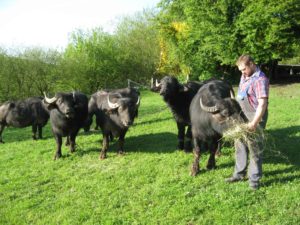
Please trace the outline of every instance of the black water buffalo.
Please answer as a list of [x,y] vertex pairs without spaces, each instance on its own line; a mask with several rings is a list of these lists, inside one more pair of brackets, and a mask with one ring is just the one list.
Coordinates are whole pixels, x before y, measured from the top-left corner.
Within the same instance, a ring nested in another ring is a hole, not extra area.
[[[176,78],[171,76],[165,76],[158,84],[157,80],[154,85],[152,82],[151,90],[159,93],[163,98],[163,99],[167,104],[170,109],[177,124],[178,132],[178,149],[184,149],[185,152],[190,152],[192,149],[191,138],[192,140],[189,111],[190,104],[193,98],[196,94],[199,89],[204,83],[190,81],[184,84],[180,84]],[[187,127],[186,134],[185,132],[186,126]]]
[[191,175],[195,176],[199,171],[199,162],[201,150],[201,143],[210,140],[210,156],[206,168],[211,169],[215,168],[215,153],[217,149],[218,141],[221,138],[224,131],[232,126],[234,121],[246,122],[247,120],[238,103],[233,97],[234,96],[232,88],[229,84],[224,81],[218,80],[212,80],[203,85],[193,99],[190,106],[190,114],[194,147],[194,161],[192,167]]
[[62,137],[67,137],[67,144],[70,144],[70,151],[73,153],[75,150],[75,140],[80,128],[82,128],[87,118],[88,114],[88,99],[86,95],[82,93],[78,92],[74,92],[70,93],[56,93],[53,98],[47,98],[46,94],[43,102],[50,112],[50,118],[52,129],[57,145],[57,149],[55,154],[54,159],[60,158],[62,154],[61,151]]
[[[23,127],[32,126],[32,138],[35,139],[42,138],[42,128],[47,122],[49,118],[49,113],[44,107],[42,103],[42,98],[36,97],[32,97],[25,100],[15,101],[10,101],[6,102],[0,106],[0,143],[3,143],[2,137],[2,133],[5,127],[5,126],[9,126],[23,128]],[[38,131],[38,136],[36,135]]]
[[93,94],[89,102],[89,118],[95,114],[96,116],[96,122],[100,127],[102,131],[103,135],[103,143],[102,150],[100,154],[100,159],[105,159],[107,150],[109,146],[109,139],[112,135],[115,137],[119,137],[118,143],[119,143],[118,153],[123,155],[124,149],[124,141],[126,133],[131,125],[133,124],[135,118],[138,114],[138,110],[140,103],[140,93],[136,89],[132,88],[123,88],[125,89],[120,89],[105,91],[99,91]]

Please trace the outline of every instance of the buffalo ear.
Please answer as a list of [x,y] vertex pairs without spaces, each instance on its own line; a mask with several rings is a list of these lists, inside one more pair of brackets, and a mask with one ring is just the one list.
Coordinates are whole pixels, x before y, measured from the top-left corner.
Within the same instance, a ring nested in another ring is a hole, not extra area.
[[112,114],[117,110],[115,109],[110,108],[108,109],[104,109],[104,112],[108,115]]
[[189,90],[187,86],[185,85],[180,85],[179,88],[179,92],[187,92]]
[[212,117],[218,121],[218,122],[222,122],[226,120],[226,117],[220,113],[214,113],[216,114],[212,114]]
[[44,106],[45,106],[47,110],[51,110],[55,108],[56,108],[56,103],[55,102],[53,103],[49,103],[51,104],[47,103],[43,98],[42,102]]
[[14,102],[10,102],[8,105],[8,108],[11,109],[15,107],[16,106]]

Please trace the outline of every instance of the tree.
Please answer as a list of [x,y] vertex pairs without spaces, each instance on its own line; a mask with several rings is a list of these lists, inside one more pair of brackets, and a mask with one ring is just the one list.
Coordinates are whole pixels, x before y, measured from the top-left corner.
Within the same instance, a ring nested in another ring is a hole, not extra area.
[[[236,58],[243,53],[248,53],[252,55],[258,63],[267,63],[274,60],[278,60],[293,55],[293,43],[299,42],[299,24],[300,20],[299,9],[299,0],[281,0],[277,1],[271,0],[251,0],[247,1],[235,0],[204,0],[200,1],[194,0],[162,0],[160,6],[162,9],[158,18],[161,28],[162,37],[166,43],[173,43],[167,45],[170,49],[166,50],[172,54],[176,53],[178,59],[190,68],[191,73],[195,78],[199,77],[218,76],[226,76],[226,72],[231,75]],[[187,28],[184,32],[172,28],[174,22],[184,23]]]
[[120,47],[120,51],[118,55],[118,60],[120,63],[120,70],[119,72],[123,80],[130,79],[144,84],[148,83],[150,79],[155,71],[159,61],[159,52],[160,50],[157,29],[155,26],[154,19],[156,15],[156,12],[152,10],[145,10],[142,12],[137,13],[132,16],[123,17],[119,23],[116,30],[115,35],[117,42]]
[[116,72],[118,65],[116,61],[116,56],[118,53],[119,48],[112,35],[105,32],[100,28],[95,28],[95,29],[84,31],[80,30],[73,32],[71,41],[66,50],[64,59],[69,63],[65,66],[66,75],[70,78],[71,84],[75,89],[81,88],[80,89],[88,93],[92,93],[101,88],[106,88],[112,86],[114,80],[113,78]]
[[152,20],[155,14],[151,11],[144,11],[131,17],[122,17],[114,34],[110,34],[105,32],[100,28],[85,31],[81,30],[72,33],[71,41],[66,50],[64,57],[66,61],[65,66],[67,77],[72,73],[73,78],[70,77],[74,85],[80,85],[82,90],[91,93],[101,88],[112,88],[123,87],[127,85],[127,78],[143,84],[148,83],[156,68],[159,58],[159,48],[157,34]]
[[27,48],[21,52],[17,52],[13,55],[10,55],[3,51],[0,58],[0,100],[7,100],[22,99],[31,96],[39,96],[43,95],[43,92],[54,91],[61,78],[62,74],[60,72],[59,65],[61,57],[60,53],[54,50],[48,50],[37,48]]

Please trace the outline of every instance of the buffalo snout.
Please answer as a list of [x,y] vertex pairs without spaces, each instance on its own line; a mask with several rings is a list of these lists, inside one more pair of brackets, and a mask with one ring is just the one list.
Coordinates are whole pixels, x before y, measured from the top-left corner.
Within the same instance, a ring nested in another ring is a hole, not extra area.
[[70,108],[69,108],[65,110],[65,116],[68,118],[74,118],[75,114],[75,113],[74,109]]
[[123,125],[126,127],[128,127],[132,125],[134,123],[131,121],[122,121]]

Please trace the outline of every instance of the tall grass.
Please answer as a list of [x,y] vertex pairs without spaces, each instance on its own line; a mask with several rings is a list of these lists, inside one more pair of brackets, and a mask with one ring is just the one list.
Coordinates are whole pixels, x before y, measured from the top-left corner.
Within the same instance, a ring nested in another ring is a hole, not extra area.
[[176,125],[169,110],[159,95],[146,91],[142,93],[142,97],[139,116],[127,134],[125,142],[125,156],[117,156],[115,140],[110,147],[107,160],[98,160],[102,137],[99,131],[93,131],[88,134],[81,132],[77,139],[77,151],[72,155],[66,147],[62,147],[63,158],[53,162],[55,143],[48,124],[44,130],[44,140],[32,141],[30,128],[22,129],[9,128],[4,131],[3,139],[7,142],[0,146],[0,224],[299,224],[300,220],[300,110],[300,83],[286,86],[272,86],[271,91],[268,122],[266,131],[272,138],[271,144],[275,145],[277,154],[271,151],[264,152],[264,175],[261,181],[262,187],[254,192],[249,189],[248,182],[226,184],[223,179],[231,175],[234,167],[234,148],[228,144],[223,147],[222,156],[217,159],[217,169],[212,171],[204,169],[209,155],[205,152],[201,157],[201,172],[196,178],[189,175],[193,156],[176,149]]

